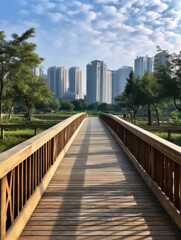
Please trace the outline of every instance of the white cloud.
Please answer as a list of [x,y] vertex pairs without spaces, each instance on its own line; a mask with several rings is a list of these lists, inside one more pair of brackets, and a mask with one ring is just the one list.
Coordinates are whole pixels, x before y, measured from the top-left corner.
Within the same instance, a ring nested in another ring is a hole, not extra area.
[[23,9],[22,8],[19,12],[19,14],[24,15],[28,15],[29,13],[27,10]]
[[68,11],[68,7],[64,4],[60,4],[59,3],[58,8],[61,12],[67,12]]
[[111,3],[118,4],[119,2],[119,0],[96,0],[97,3],[106,4]]
[[57,22],[62,19],[65,19],[65,16],[62,14],[58,12],[54,12],[56,13],[48,13],[48,15],[49,15],[52,22]]

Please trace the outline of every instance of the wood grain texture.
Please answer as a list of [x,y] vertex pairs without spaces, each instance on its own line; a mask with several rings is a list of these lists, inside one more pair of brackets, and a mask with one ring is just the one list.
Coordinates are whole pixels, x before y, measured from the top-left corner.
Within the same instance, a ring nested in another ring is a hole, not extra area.
[[180,233],[141,178],[130,161],[125,155],[109,132],[97,118],[89,118],[82,127],[58,168],[35,210],[20,237],[20,240],[28,240],[32,239],[43,240],[71,240],[75,240],[127,239],[132,240],[141,239],[167,240],[180,239]]
[[[18,239],[21,233],[30,217],[37,205],[48,185],[56,170],[70,146],[75,137],[80,129],[85,119],[84,119],[80,125],[73,134],[67,143],[57,157],[55,162],[49,169],[44,176],[41,182],[36,188],[35,190],[26,203],[24,207],[14,222],[12,221],[11,220],[12,224],[7,233],[5,237],[6,240],[14,240]],[[37,159],[36,157],[35,161],[39,161],[38,160],[37,151],[36,153]],[[3,240],[4,240],[4,235],[2,239]],[[25,164],[27,161],[26,159]]]

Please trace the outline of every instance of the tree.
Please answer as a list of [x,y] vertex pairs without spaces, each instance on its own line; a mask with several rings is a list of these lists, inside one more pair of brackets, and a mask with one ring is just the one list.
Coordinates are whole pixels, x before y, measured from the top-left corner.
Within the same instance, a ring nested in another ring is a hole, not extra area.
[[29,67],[22,65],[18,72],[15,75],[15,79],[18,79],[18,85],[16,85],[16,90],[18,95],[19,93],[19,99],[21,95],[21,101],[25,102],[27,112],[27,116],[30,121],[31,121],[31,117],[33,107],[34,109],[35,104],[42,103],[48,103],[53,95],[43,77],[36,77],[33,72]]
[[122,108],[126,108],[130,113],[132,117],[132,112],[133,114],[133,119],[135,124],[136,122],[136,113],[140,105],[140,96],[139,83],[138,85],[139,79],[136,79],[135,75],[133,71],[131,71],[128,78],[127,79],[127,83],[124,92],[120,95],[116,96],[115,99],[116,104],[119,104]]
[[160,93],[162,98],[167,100],[172,99],[177,110],[181,112],[181,53],[177,54],[174,54],[170,55],[170,62],[167,62],[167,65],[165,66],[159,62],[156,64],[156,68],[155,77],[160,85],[161,92]]
[[102,103],[100,104],[98,109],[102,112],[104,112],[108,111],[108,104],[106,103]]
[[87,110],[88,104],[84,99],[76,99],[71,102],[74,106],[74,110],[77,111],[82,111]]
[[178,111],[181,112],[181,52],[178,54],[172,54],[171,59],[170,69],[171,71],[171,77],[172,81],[170,85],[172,86],[172,89],[174,89],[174,93],[173,91],[172,94],[175,106]]
[[50,104],[50,105],[53,110],[58,111],[59,110],[61,106],[60,101],[58,98],[56,98],[52,100]]
[[31,67],[38,65],[42,60],[38,55],[34,53],[34,51],[36,47],[36,45],[32,43],[26,42],[26,40],[32,37],[34,37],[35,30],[32,28],[23,33],[20,37],[16,34],[12,34],[12,40],[7,41],[5,35],[3,31],[0,31],[0,124],[1,122],[2,104],[4,92],[5,85],[8,77],[11,72],[16,72],[23,65],[25,65]]
[[140,102],[142,106],[147,105],[148,117],[148,125],[152,125],[152,106],[154,106],[157,118],[158,126],[159,124],[159,120],[158,105],[162,99],[161,95],[160,94],[161,90],[160,86],[156,80],[156,79],[151,73],[147,72],[146,71],[143,77],[142,76],[140,83],[139,81],[140,95]]
[[70,101],[66,100],[62,100],[61,102],[61,106],[60,110],[64,110],[71,111],[74,109],[74,106]]
[[98,111],[100,103],[98,101],[94,103],[90,103],[88,107],[88,110],[91,110]]

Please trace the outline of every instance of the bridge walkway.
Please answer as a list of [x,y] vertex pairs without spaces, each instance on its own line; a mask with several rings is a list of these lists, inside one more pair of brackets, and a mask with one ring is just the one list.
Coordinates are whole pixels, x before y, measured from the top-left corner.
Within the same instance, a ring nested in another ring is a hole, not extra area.
[[141,239],[168,240],[179,239],[179,231],[143,181],[129,160],[104,125],[96,118],[89,118],[85,122],[52,179],[47,189],[21,235],[19,240],[28,240],[32,239],[41,240],[85,240],[89,239],[93,240],[122,239]]

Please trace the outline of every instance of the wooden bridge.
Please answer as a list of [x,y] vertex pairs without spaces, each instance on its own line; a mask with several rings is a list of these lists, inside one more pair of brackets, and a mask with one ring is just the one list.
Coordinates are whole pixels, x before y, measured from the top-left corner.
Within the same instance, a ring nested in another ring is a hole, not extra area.
[[78,114],[74,116],[0,155],[0,177],[1,181],[0,196],[0,239],[41,240],[71,240],[76,239],[84,240],[89,239],[93,240],[108,239],[144,239],[163,240],[181,239],[181,218],[180,214],[181,204],[181,148],[147,132],[114,116],[103,114],[99,118],[86,118],[86,114]]

